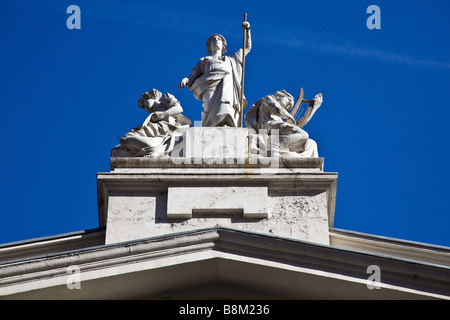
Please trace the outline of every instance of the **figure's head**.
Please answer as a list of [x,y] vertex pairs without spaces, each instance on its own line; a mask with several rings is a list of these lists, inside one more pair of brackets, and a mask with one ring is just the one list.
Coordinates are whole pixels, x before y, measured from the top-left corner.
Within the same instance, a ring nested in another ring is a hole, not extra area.
[[285,110],[289,111],[292,107],[294,103],[294,97],[290,94],[284,90],[280,90],[282,91],[277,91],[274,95],[275,98]]
[[142,95],[148,99],[160,100],[162,96],[162,93],[156,89],[152,89],[149,91],[144,93],[144,94]]
[[143,93],[141,97],[138,101],[138,106],[143,109],[149,111],[155,103],[159,101],[162,97],[162,93],[155,89],[150,90],[150,91]]
[[218,34],[213,34],[213,35],[209,37],[206,43],[207,47],[207,52],[211,55],[213,51],[215,46],[217,46],[222,49],[222,54],[225,54],[227,50],[227,44],[226,40],[222,35]]

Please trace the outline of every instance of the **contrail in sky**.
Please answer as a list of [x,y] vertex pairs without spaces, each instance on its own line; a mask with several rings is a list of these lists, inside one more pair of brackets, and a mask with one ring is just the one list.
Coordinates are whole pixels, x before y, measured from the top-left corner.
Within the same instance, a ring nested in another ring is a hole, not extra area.
[[[82,12],[92,17],[141,25],[147,28],[155,27],[165,29],[176,30],[182,33],[203,32],[209,26],[216,28],[218,27],[229,28],[228,21],[219,22],[212,18],[201,16],[194,11],[188,15],[183,14],[158,3],[149,3],[145,1],[130,2],[122,0],[109,0],[106,5],[102,2],[90,2],[84,5]],[[334,44],[323,41],[316,35],[308,34],[306,30],[300,35],[287,35],[285,30],[273,30],[267,25],[258,33],[253,33],[253,39],[267,44],[313,52],[344,56],[383,62],[431,69],[450,70],[450,62],[421,58],[417,58],[413,56],[389,52],[375,48],[362,48],[352,44]],[[46,0],[37,1],[27,0],[17,1],[5,0],[11,4],[24,6],[41,7],[43,3],[54,3],[54,1]],[[237,40],[242,34],[239,33],[228,35],[229,39]],[[54,10],[61,10],[60,6],[50,7]],[[158,12],[152,15],[149,19],[149,12]]]
[[358,58],[376,60],[391,63],[407,65],[417,67],[444,69],[450,69],[450,63],[443,61],[437,61],[429,59],[422,59],[411,56],[401,54],[385,52],[385,51],[378,49],[361,48],[348,44],[342,45],[338,44],[316,43],[319,41],[303,41],[293,37],[288,38],[284,37],[285,38],[267,35],[261,38],[265,41],[284,47],[323,53],[335,55],[356,57]]

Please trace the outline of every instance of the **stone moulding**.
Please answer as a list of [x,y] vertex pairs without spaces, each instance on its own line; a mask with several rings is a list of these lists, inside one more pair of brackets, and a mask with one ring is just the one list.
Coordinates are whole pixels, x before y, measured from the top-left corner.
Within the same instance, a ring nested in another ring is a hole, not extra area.
[[125,169],[166,168],[196,168],[200,166],[212,168],[291,168],[314,169],[323,171],[324,162],[324,158],[287,157],[255,157],[233,158],[212,158],[204,157],[180,158],[164,157],[147,158],[145,157],[111,157],[111,170]]
[[[144,283],[146,294],[159,294],[158,289],[167,290],[171,283],[160,288],[150,285],[156,280],[146,273],[166,267],[196,263],[198,267],[205,266],[201,263],[214,260],[223,265],[231,263],[242,272],[249,266],[265,267],[271,265],[273,274],[287,278],[282,286],[277,288],[280,293],[285,293],[287,298],[310,298],[314,288],[321,288],[328,298],[339,299],[389,298],[393,299],[422,298],[448,299],[450,295],[449,288],[449,269],[441,266],[377,254],[373,254],[279,237],[239,230],[215,227],[121,243],[94,247],[45,256],[28,261],[21,261],[4,264],[0,269],[0,296],[8,298],[33,297],[33,290],[42,290],[48,293],[50,299],[77,299],[130,298],[135,293],[134,285],[120,279],[130,279],[126,276],[132,273]],[[367,265],[378,265],[383,271],[382,290],[370,290],[366,289]],[[214,277],[225,280],[238,278],[249,285],[256,285],[256,281],[263,283],[272,277],[241,278],[231,269],[222,268],[222,273],[206,268],[203,272],[215,272]],[[68,265],[78,265],[82,273],[82,290],[70,290],[66,289],[67,279],[67,269]],[[291,282],[305,276],[311,280],[304,282]],[[181,278],[187,284],[191,279],[188,274]],[[100,278],[105,280],[102,286],[96,286]],[[122,290],[111,290],[120,284]],[[355,285],[360,289],[355,293]],[[169,277],[165,282],[171,282]]]

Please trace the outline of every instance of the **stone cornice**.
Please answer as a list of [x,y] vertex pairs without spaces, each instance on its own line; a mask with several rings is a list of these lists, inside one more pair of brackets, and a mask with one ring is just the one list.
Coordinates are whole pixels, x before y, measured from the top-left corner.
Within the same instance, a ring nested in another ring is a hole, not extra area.
[[312,272],[330,277],[337,276],[341,279],[363,283],[367,279],[366,268],[370,265],[378,265],[382,271],[382,281],[384,288],[391,290],[405,290],[437,297],[450,297],[450,268],[417,261],[351,250],[262,234],[226,228],[210,228],[110,245],[101,246],[46,256],[25,261],[13,262],[0,266],[0,294],[20,293],[21,285],[36,284],[35,289],[45,286],[63,285],[67,277],[66,268],[71,265],[79,265],[85,281],[103,277],[113,277],[124,272],[129,272],[164,266],[167,259],[172,259],[170,263],[184,263],[196,261],[200,259],[220,259],[228,257],[243,262],[261,261],[263,265],[273,265],[281,269],[285,268],[297,272]]

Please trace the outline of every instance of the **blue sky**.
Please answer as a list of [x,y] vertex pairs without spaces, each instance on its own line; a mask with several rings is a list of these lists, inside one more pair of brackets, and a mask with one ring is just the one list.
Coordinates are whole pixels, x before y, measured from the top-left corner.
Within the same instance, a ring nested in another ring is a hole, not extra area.
[[[212,33],[220,33],[227,38],[229,55],[241,48],[243,12],[248,13],[254,47],[246,60],[245,94],[250,104],[282,88],[297,97],[300,86],[304,88],[306,99],[322,91],[325,102],[305,129],[318,144],[320,156],[325,157],[325,171],[339,173],[335,227],[384,236],[441,245],[450,246],[449,171],[450,99],[448,92],[450,76],[449,0],[415,1],[331,1],[124,1],[62,1],[0,0],[0,44],[1,104],[0,131],[2,139],[0,194],[0,243],[22,240],[98,227],[97,212],[96,173],[110,171],[109,156],[119,137],[146,119],[146,112],[138,108],[137,101],[142,93],[153,88],[174,94],[182,104],[185,114],[193,120],[200,120],[201,105],[187,89],[177,90],[178,83],[206,53],[205,41]],[[68,30],[66,8],[73,3],[81,8],[81,30]],[[366,8],[373,3],[381,8],[381,30],[368,30]]]

